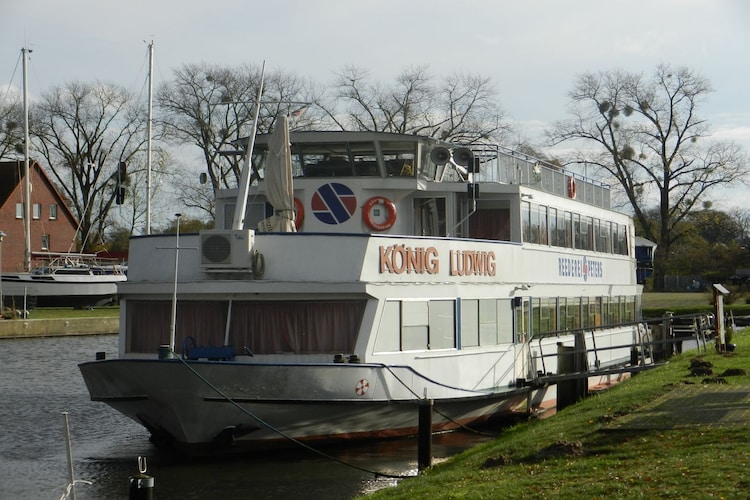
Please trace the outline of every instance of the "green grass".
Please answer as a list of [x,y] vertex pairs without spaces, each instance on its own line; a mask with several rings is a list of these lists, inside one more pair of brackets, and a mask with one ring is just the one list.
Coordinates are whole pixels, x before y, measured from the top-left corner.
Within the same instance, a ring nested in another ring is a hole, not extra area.
[[713,298],[711,294],[703,292],[645,292],[642,298],[644,308],[663,308],[702,307],[711,307],[713,302]]
[[[680,383],[700,383],[700,379],[690,376],[688,366],[696,352],[673,356],[668,364],[642,373],[604,392],[588,398],[546,419],[520,424],[504,432],[499,438],[469,450],[426,471],[418,477],[402,480],[398,486],[373,493],[368,498],[387,498],[494,499],[498,498],[529,499],[550,498],[563,499],[700,498],[746,498],[750,482],[747,470],[750,465],[750,424],[730,429],[697,428],[672,430],[603,432],[612,424],[669,391]],[[738,345],[736,353],[721,355],[710,348],[704,359],[713,363],[715,374],[730,368],[748,368],[750,364],[750,329],[735,335],[734,342]],[[580,444],[583,453],[579,455],[544,457],[542,451],[559,442]],[[750,385],[750,375],[724,377],[730,385]]]
[[91,309],[55,308],[34,308],[29,313],[29,319],[61,319],[78,318],[101,317],[119,317],[119,306],[104,306]]

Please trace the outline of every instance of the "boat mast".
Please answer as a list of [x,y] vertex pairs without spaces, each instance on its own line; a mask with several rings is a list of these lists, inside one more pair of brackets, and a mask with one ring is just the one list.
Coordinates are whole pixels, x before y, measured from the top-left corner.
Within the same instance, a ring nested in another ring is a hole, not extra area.
[[240,230],[244,228],[244,222],[249,189],[250,174],[252,161],[252,153],[254,148],[255,136],[256,135],[264,81],[265,62],[264,60],[262,67],[260,80],[257,97],[252,131],[249,138],[243,167],[239,184],[239,189],[232,228],[236,230]]
[[24,47],[22,48],[23,86],[24,129],[24,192],[23,196],[24,206],[24,226],[25,236],[24,271],[30,271],[31,267],[31,238],[30,231],[31,209],[30,196],[31,188],[29,158],[29,116],[28,93],[27,70],[27,64],[28,54],[32,51]]
[[149,70],[148,77],[149,83],[148,106],[147,139],[147,185],[146,208],[146,234],[151,234],[151,192],[152,174],[151,170],[152,158],[152,132],[153,110],[153,66],[154,44],[153,39],[149,45]]

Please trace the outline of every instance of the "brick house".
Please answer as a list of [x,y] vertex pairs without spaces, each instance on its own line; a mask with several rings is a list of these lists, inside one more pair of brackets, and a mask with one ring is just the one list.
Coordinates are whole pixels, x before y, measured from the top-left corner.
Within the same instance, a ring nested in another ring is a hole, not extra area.
[[[30,229],[31,252],[62,252],[77,251],[75,240],[78,225],[76,219],[68,207],[60,193],[38,163],[32,161],[29,165],[31,184],[31,214]],[[25,245],[23,197],[23,181],[24,161],[0,161],[0,231],[5,233],[1,248],[2,272],[14,272],[23,271]]]

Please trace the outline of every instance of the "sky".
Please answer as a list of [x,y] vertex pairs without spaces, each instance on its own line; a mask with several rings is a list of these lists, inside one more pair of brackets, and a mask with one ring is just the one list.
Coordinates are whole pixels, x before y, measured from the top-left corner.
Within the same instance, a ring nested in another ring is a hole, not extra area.
[[750,152],[750,2],[743,0],[369,0],[101,0],[0,0],[0,89],[21,85],[20,48],[32,49],[28,77],[30,99],[49,88],[76,80],[113,82],[136,92],[144,88],[148,72],[148,44],[153,41],[155,53],[154,84],[171,79],[173,70],[187,63],[215,63],[221,65],[259,64],[265,61],[267,70],[291,71],[323,84],[333,81],[337,72],[350,63],[368,69],[375,79],[388,84],[406,67],[426,64],[436,78],[460,72],[489,76],[496,86],[498,101],[521,137],[543,146],[543,131],[555,121],[567,118],[570,91],[578,75],[588,72],[622,70],[650,75],[659,63],[689,67],[709,79],[714,91],[698,111],[708,122],[714,138],[734,140]]

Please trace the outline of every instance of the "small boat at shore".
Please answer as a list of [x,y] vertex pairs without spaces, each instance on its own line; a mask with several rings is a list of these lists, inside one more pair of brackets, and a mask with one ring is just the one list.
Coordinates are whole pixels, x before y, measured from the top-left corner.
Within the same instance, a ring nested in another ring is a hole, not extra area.
[[562,372],[567,349],[579,352],[577,369],[591,386],[605,382],[631,361],[638,334],[641,288],[636,281],[632,219],[609,208],[609,187],[494,144],[451,144],[429,137],[371,132],[289,132],[282,119],[273,135],[257,135],[246,160],[245,185],[216,194],[216,229],[191,234],[138,236],[130,240],[128,280],[119,284],[121,327],[118,357],[81,363],[80,370],[93,400],[105,403],[149,429],[153,443],[193,455],[283,447],[297,441],[320,443],[412,435],[418,431],[418,407],[428,400],[434,405],[433,430],[447,430],[519,411],[532,412],[555,398],[554,386],[544,378]]
[[127,279],[127,266],[113,259],[103,259],[94,254],[76,253],[46,253],[32,253],[35,265],[30,272],[12,273],[4,273],[0,275],[4,305],[8,307],[28,309],[35,307],[65,307],[84,308],[111,304],[117,302],[117,284]]

